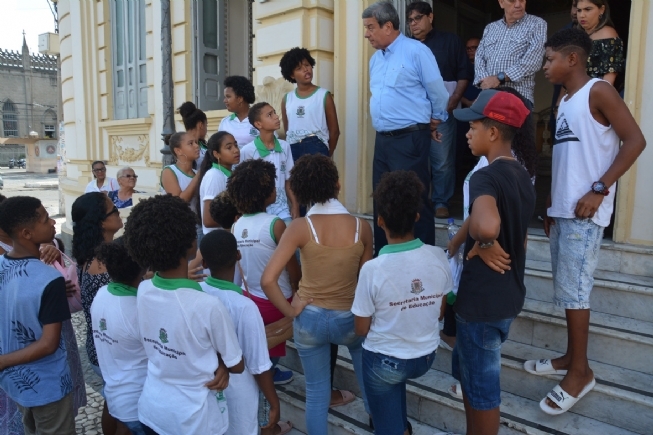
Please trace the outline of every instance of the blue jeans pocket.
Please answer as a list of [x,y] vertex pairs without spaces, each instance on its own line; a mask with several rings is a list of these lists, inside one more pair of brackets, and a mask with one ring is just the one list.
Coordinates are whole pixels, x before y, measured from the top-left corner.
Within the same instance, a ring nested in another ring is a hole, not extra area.
[[388,384],[396,384],[405,381],[406,377],[405,375],[406,369],[406,361],[382,354],[377,354],[374,360],[373,369],[376,374]]

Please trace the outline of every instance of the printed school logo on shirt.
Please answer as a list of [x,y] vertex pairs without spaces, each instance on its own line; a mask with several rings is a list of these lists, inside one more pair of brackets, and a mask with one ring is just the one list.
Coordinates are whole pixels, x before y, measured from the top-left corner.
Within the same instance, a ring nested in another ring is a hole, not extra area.
[[252,137],[254,137],[258,136],[259,133],[258,130],[253,127],[251,127],[249,133]]
[[297,117],[303,118],[305,114],[305,106],[298,106],[296,113]]
[[99,326],[101,331],[106,331],[107,329],[106,321],[103,317],[101,320],[100,318]]
[[246,229],[243,229],[241,236],[244,239],[248,237],[248,229],[244,228]]
[[168,343],[168,338],[167,331],[163,328],[161,328],[159,334],[159,340],[163,343],[165,344]]
[[411,293],[415,294],[419,294],[423,292],[424,290],[422,282],[420,279],[414,279],[411,283]]

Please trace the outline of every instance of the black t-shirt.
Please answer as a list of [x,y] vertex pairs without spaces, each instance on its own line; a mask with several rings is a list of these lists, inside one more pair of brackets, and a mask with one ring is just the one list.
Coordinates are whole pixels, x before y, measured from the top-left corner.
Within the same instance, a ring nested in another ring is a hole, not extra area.
[[[501,221],[498,242],[511,257],[511,269],[503,274],[498,273],[489,268],[478,256],[464,262],[457,298],[453,309],[465,320],[472,322],[489,322],[516,317],[523,307],[526,291],[524,283],[524,275],[526,254],[524,244],[528,226],[535,207],[535,191],[528,173],[516,160],[500,159],[475,173],[470,180],[470,216],[476,199],[481,196],[488,195],[495,198]],[[465,259],[475,242],[468,234],[465,249]]]
[[50,282],[45,288],[41,297],[41,303],[38,316],[39,321],[43,325],[62,322],[71,318],[70,312],[67,299],[66,290],[65,279],[61,277]]

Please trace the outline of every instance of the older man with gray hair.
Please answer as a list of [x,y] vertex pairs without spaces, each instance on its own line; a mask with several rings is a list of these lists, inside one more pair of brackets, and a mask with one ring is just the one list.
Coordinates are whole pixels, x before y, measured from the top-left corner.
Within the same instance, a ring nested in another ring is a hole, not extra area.
[[[377,186],[384,173],[397,170],[412,170],[417,174],[424,186],[422,207],[419,212],[420,219],[415,223],[415,237],[428,244],[435,245],[434,212],[429,193],[430,179],[429,157],[432,138],[439,141],[438,125],[448,119],[447,108],[449,97],[433,53],[421,42],[406,37],[399,31],[399,15],[391,3],[384,1],[369,6],[362,14],[365,36],[376,51],[372,57],[369,65],[371,97],[370,110],[373,126],[376,131],[373,171],[373,188]],[[387,243],[384,231],[377,224],[377,207],[374,203],[374,247],[376,256]]]

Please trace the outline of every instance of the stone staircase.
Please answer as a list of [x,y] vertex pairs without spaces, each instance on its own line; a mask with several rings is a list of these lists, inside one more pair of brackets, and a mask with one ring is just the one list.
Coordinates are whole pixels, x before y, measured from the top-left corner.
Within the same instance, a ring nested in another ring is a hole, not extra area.
[[[603,245],[591,300],[592,308],[588,354],[597,382],[596,388],[568,412],[556,417],[546,415],[539,409],[539,401],[561,380],[561,376],[534,376],[523,370],[523,361],[560,356],[566,349],[567,332],[564,311],[552,305],[553,290],[548,240],[540,231],[534,230],[529,234],[526,277],[527,297],[523,311],[513,323],[509,338],[502,348],[502,397],[500,434],[611,435],[653,435],[653,249],[605,241]],[[451,376],[451,352],[440,348],[431,369],[426,375],[409,383],[407,390],[408,415],[416,435],[449,431],[465,434],[465,419],[462,401],[452,397],[446,392],[454,380]],[[371,434],[348,351],[341,345],[334,381],[334,387],[353,391],[358,397],[353,403],[329,411],[330,434]],[[288,341],[288,354],[280,363],[295,372],[295,380],[290,384],[277,387],[282,404],[282,418],[293,421],[296,433],[306,433],[304,420],[305,396],[302,365],[293,343]],[[436,243],[443,247],[447,242],[446,225],[439,222],[436,226]]]

